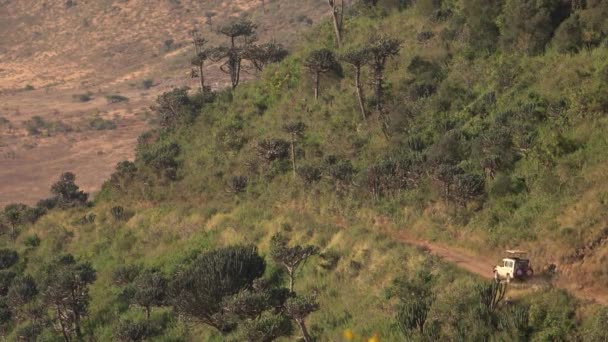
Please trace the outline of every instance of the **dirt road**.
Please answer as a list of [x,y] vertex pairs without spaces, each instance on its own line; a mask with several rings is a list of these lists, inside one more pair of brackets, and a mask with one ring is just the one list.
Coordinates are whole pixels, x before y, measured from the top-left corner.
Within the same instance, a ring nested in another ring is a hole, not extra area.
[[[441,245],[443,244],[417,239],[403,232],[393,234],[397,239],[407,244],[419,247],[429,253],[437,256],[445,261],[453,264],[469,272],[491,280],[493,276],[492,270],[495,262],[492,257],[477,255],[456,247]],[[596,289],[582,288],[577,284],[570,281],[562,280],[558,279],[550,283],[550,284],[556,287],[564,289],[568,291],[580,299],[608,306],[608,292]]]

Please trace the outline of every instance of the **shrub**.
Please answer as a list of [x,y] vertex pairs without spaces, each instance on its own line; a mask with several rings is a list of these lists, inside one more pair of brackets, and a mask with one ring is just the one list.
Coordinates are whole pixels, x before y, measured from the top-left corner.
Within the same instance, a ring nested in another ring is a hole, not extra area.
[[89,126],[91,129],[100,131],[101,130],[112,130],[116,129],[116,125],[113,121],[109,120],[106,120],[100,117],[96,117],[89,122]]
[[29,84],[25,86],[24,89],[26,91],[31,91],[35,90],[35,87]]
[[129,342],[144,341],[160,333],[155,328],[149,321],[135,321],[128,319],[120,322],[114,332],[114,336],[120,341]]
[[147,90],[148,89],[152,88],[154,85],[154,80],[152,79],[146,79],[142,81],[142,88]]
[[33,234],[26,237],[24,241],[24,245],[28,247],[34,248],[39,246],[41,241],[37,234]]
[[92,100],[93,99],[90,93],[87,93],[83,94],[76,94],[72,96],[74,100],[78,101],[79,102],[88,102]]
[[142,269],[141,266],[135,265],[119,265],[113,270],[112,275],[112,279],[115,284],[120,285],[126,285],[134,281],[140,273]]
[[285,159],[289,157],[289,151],[290,143],[282,139],[266,139],[258,142],[258,154],[263,160],[267,162],[271,162],[275,160],[280,160]]
[[0,249],[0,270],[3,270],[11,267],[16,264],[19,258],[19,256],[17,252],[16,251],[4,248],[5,249]]
[[321,180],[322,176],[322,172],[320,168],[314,166],[308,165],[303,165],[298,168],[297,172],[299,176],[300,176],[306,185],[310,185],[317,182]]
[[121,95],[115,94],[111,94],[113,95],[106,95],[105,97],[108,103],[112,104],[129,101],[129,98],[126,97]]
[[114,220],[118,221],[122,221],[127,219],[128,217],[128,215],[125,210],[122,206],[115,206],[110,209],[110,211],[112,216]]

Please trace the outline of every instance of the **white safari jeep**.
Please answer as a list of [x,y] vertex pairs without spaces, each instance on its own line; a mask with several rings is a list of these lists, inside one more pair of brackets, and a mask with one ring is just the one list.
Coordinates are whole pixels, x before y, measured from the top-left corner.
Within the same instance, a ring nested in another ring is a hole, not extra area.
[[506,253],[507,253],[506,257],[502,259],[502,264],[495,266],[493,271],[494,273],[494,279],[497,281],[504,280],[509,283],[512,279],[523,280],[527,279],[533,276],[534,272],[530,262],[526,256],[526,252],[518,250],[507,250]]

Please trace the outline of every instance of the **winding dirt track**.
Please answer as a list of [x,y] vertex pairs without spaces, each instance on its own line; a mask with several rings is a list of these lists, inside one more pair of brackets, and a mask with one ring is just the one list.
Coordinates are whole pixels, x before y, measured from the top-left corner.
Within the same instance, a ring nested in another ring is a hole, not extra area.
[[[409,245],[416,246],[429,253],[439,257],[446,262],[453,264],[466,271],[480,276],[487,279],[493,279],[493,274],[492,272],[494,260],[491,258],[473,254],[462,249],[422,240],[414,238],[403,232],[391,234],[400,241]],[[568,291],[580,299],[608,306],[608,292],[602,291],[595,289],[580,288],[575,283],[558,280],[551,282],[551,285]]]

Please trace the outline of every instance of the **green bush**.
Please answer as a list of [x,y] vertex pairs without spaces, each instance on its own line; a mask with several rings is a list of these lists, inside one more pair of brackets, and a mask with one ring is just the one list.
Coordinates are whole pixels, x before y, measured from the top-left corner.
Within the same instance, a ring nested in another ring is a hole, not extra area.
[[117,128],[116,124],[112,121],[110,120],[106,120],[100,117],[96,117],[89,122],[89,126],[91,129],[100,131],[103,130],[113,130]]

